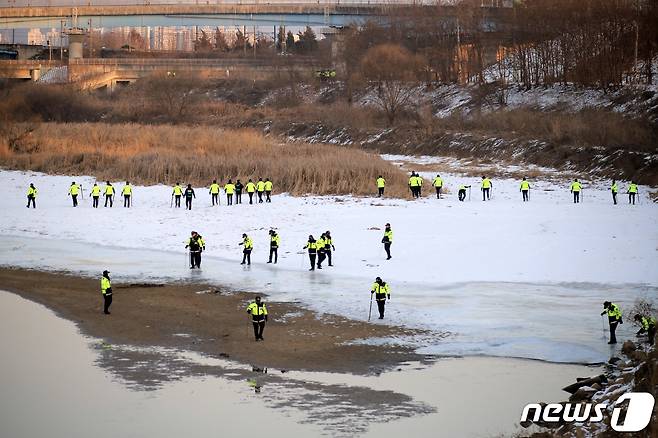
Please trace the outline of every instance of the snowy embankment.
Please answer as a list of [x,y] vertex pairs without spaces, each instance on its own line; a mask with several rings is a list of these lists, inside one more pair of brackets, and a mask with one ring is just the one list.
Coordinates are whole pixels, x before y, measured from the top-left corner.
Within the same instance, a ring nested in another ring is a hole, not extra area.
[[[451,194],[438,201],[426,187],[424,199],[417,201],[368,198],[274,196],[271,204],[242,205],[211,207],[207,189],[198,188],[193,211],[170,208],[171,188],[163,186],[135,187],[133,209],[120,207],[92,209],[87,195],[79,208],[72,208],[66,194],[72,179],[84,185],[86,195],[95,179],[88,177],[68,177],[8,171],[0,172],[0,181],[5,189],[5,202],[0,229],[3,245],[0,264],[74,270],[95,275],[107,266],[117,279],[143,275],[151,278],[204,280],[270,294],[273,300],[298,300],[315,309],[360,318],[367,314],[370,284],[377,275],[392,284],[392,299],[387,310],[387,321],[452,334],[445,339],[422,340],[425,352],[444,354],[488,354],[573,362],[606,360],[610,351],[601,341],[600,303],[605,299],[617,300],[628,309],[636,297],[658,294],[658,207],[642,196],[641,205],[629,206],[621,193],[619,205],[613,206],[606,188],[598,184],[586,185],[582,204],[572,204],[567,181],[532,181],[531,202],[522,204],[517,180],[494,180],[493,200],[482,203],[477,178],[443,174]],[[330,229],[336,246],[335,267],[308,273],[308,260],[302,250],[309,233],[316,237]],[[202,234],[207,244],[202,273],[191,274],[183,264],[184,242],[192,229]],[[267,265],[269,227],[276,228],[282,238],[278,265]],[[255,247],[250,268],[240,267],[241,248],[237,245],[243,232],[254,238]],[[386,261],[380,241],[386,223],[391,222],[395,234],[391,261]],[[25,209],[25,191],[31,181],[39,188],[38,210]],[[461,183],[474,185],[471,202],[457,202],[456,187]]]

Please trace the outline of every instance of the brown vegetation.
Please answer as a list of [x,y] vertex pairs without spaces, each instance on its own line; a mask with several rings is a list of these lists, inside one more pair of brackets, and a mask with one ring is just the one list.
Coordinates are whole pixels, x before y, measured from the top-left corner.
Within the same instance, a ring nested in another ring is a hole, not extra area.
[[612,111],[596,109],[586,109],[574,113],[554,111],[550,112],[522,108],[507,110],[468,115],[456,113],[449,117],[434,120],[435,129],[444,130],[477,132],[500,137],[538,139],[562,145],[567,144],[603,147],[622,147],[641,152],[655,152],[655,146],[658,141],[658,130],[646,119],[631,119]]
[[229,179],[272,178],[277,192],[289,192],[296,195],[311,194],[343,194],[366,195],[374,193],[374,180],[381,173],[388,181],[387,193],[393,196],[406,197],[406,176],[399,170],[375,155],[354,149],[330,145],[315,145],[292,143],[281,145],[253,130],[222,130],[210,127],[156,126],[129,124],[80,123],[72,124],[42,123],[38,124],[13,124],[13,140],[8,139],[6,128],[0,134],[0,165],[11,168],[62,174],[84,174],[93,175],[100,179],[124,179],[141,183],[172,183],[178,181],[206,186],[214,178],[224,183]]

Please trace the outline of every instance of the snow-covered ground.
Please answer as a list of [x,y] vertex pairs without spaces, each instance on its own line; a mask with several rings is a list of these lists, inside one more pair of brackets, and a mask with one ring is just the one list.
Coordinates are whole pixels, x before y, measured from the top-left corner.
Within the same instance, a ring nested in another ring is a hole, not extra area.
[[[367,198],[274,196],[272,204],[247,205],[211,207],[207,189],[199,188],[193,211],[170,208],[170,188],[165,186],[135,187],[133,208],[92,208],[86,196],[79,209],[72,208],[66,192],[72,179],[84,185],[87,194],[94,178],[2,171],[0,177],[5,196],[0,233],[0,264],[77,271],[95,275],[108,266],[115,278],[189,279],[214,281],[229,287],[267,293],[275,300],[300,301],[314,309],[362,319],[367,315],[370,285],[377,275],[392,284],[392,298],[387,309],[387,322],[451,333],[445,338],[421,339],[422,352],[442,354],[483,354],[523,357],[569,362],[606,360],[611,351],[602,340],[601,302],[609,298],[628,310],[637,297],[658,297],[658,207],[642,196],[640,205],[629,206],[621,193],[619,205],[613,207],[607,187],[600,182],[587,184],[582,204],[572,204],[567,181],[532,181],[531,202],[522,204],[518,180],[494,180],[493,200],[482,203],[478,189],[473,190],[470,202],[457,202],[456,186],[462,182],[479,188],[478,178],[442,173],[450,192],[442,201],[430,195],[419,201]],[[302,249],[309,234],[317,236],[330,229],[336,246],[335,267],[308,273],[308,260]],[[190,272],[185,263],[184,242],[192,229],[203,235],[207,245],[202,272]],[[282,239],[278,265],[267,265],[269,227],[277,229]],[[243,232],[250,234],[255,244],[251,268],[240,266],[241,247],[237,245]],[[391,222],[395,234],[391,260],[387,262],[380,242],[385,222]],[[25,191],[31,181],[39,188],[38,210],[25,209]],[[630,334],[632,328],[628,323],[619,331]]]

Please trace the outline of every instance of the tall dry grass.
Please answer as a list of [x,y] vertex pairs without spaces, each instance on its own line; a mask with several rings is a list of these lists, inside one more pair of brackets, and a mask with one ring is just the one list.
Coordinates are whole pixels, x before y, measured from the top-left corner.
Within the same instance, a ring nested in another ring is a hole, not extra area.
[[375,181],[378,175],[382,175],[388,180],[387,195],[399,197],[407,196],[406,175],[394,166],[375,155],[354,149],[331,145],[291,143],[279,144],[253,130],[222,130],[207,126],[200,127],[89,123],[14,124],[11,136],[8,129],[0,130],[0,165],[6,168],[37,171],[55,174],[89,174],[101,179],[123,179],[142,184],[185,182],[197,185],[208,185],[214,178],[224,183],[229,179],[241,179],[245,184],[248,179],[271,178],[277,192],[289,192],[294,195],[313,194],[343,194],[368,195],[376,192]]

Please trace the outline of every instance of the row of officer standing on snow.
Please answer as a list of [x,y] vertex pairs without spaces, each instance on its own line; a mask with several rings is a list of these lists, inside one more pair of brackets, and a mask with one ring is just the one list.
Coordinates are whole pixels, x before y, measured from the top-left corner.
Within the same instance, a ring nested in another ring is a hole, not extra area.
[[[413,198],[420,198],[422,194],[423,178],[418,175],[418,173],[412,171],[408,184],[409,189]],[[482,201],[490,201],[493,190],[493,184],[490,178],[483,175],[481,178],[480,189],[482,193]],[[574,179],[570,186],[570,191],[573,195],[574,203],[579,203],[581,199],[582,184],[578,179]],[[519,184],[519,191],[522,195],[523,202],[528,202],[530,198],[529,194],[531,187],[530,182],[524,176]],[[626,193],[629,195],[629,204],[635,205],[636,200],[636,196],[639,197],[639,189],[637,184],[632,181],[628,185]],[[432,181],[432,185],[435,189],[437,199],[441,199],[443,194],[444,182],[439,173]],[[386,180],[381,174],[376,180],[379,197],[383,197],[385,192]],[[471,188],[471,185],[460,184],[458,188],[458,200],[463,202],[466,198],[467,190]],[[619,187],[617,182],[613,179],[610,189],[612,196],[613,203],[617,205],[617,195],[619,192]]]
[[[271,196],[273,189],[273,183],[269,178],[264,181],[260,178],[255,184],[250,178],[245,186],[239,180],[234,184],[230,178],[222,188],[215,179],[208,189],[211,196],[212,206],[220,205],[219,193],[223,189],[226,195],[228,205],[233,205],[233,199],[235,195],[235,204],[242,204],[242,193],[246,192],[249,198],[249,204],[253,204],[255,195],[258,203],[271,203]],[[104,195],[104,207],[113,207],[116,190],[108,180],[103,188],[96,183],[92,186],[90,193],[93,208],[98,208],[101,195]],[[195,189],[189,183],[185,189],[177,182],[173,187],[171,198],[171,207],[181,207],[181,198],[185,198],[185,203],[188,210],[192,210],[192,202],[196,197]],[[83,186],[73,181],[69,187],[68,194],[72,201],[73,207],[77,207],[79,203],[78,198],[82,199],[84,195]],[[123,206],[129,209],[132,205],[133,187],[127,180],[121,191],[124,201]],[[27,208],[36,208],[36,201],[38,190],[34,183],[30,183],[27,192]]]

